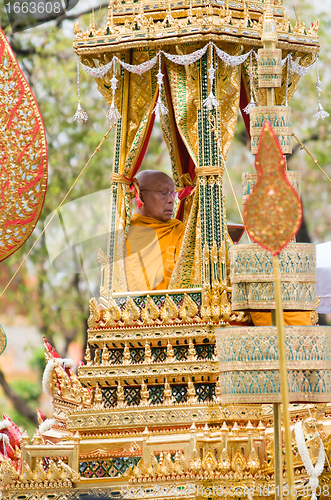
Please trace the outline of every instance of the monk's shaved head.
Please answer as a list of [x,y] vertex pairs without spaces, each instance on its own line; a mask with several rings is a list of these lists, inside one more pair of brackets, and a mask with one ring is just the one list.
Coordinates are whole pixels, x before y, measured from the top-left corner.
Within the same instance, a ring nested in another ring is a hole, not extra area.
[[165,222],[171,219],[173,210],[175,186],[173,180],[166,174],[160,171],[152,170],[146,170],[138,173],[136,176],[139,186],[140,192],[140,198],[144,205],[138,212],[141,215],[153,218]]
[[172,190],[174,187],[174,183],[172,179],[166,174],[164,172],[152,170],[147,170],[139,172],[136,176],[138,182],[140,190],[151,189],[157,189],[168,188],[172,186]]

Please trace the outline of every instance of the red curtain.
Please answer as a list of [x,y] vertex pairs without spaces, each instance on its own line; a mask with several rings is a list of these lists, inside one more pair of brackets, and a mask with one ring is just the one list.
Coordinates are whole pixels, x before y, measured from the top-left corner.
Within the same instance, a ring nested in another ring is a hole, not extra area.
[[250,101],[250,97],[246,88],[246,86],[242,74],[241,77],[241,81],[240,98],[239,105],[241,112],[246,128],[247,131],[250,137],[250,119],[249,114],[247,114],[244,110]]

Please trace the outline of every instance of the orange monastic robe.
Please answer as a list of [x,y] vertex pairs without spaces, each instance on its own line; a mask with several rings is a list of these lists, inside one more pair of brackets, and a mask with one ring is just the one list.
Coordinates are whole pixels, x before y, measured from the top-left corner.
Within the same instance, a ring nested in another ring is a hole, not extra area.
[[184,233],[185,228],[184,224],[176,219],[172,219],[166,222],[162,222],[150,217],[135,214],[131,220],[125,252],[125,269],[128,286],[129,291],[160,290],[168,289],[171,276],[178,257]]
[[[287,310],[283,311],[284,325],[287,326],[312,326],[311,311],[293,311]],[[271,326],[271,311],[251,310],[250,313],[254,326]]]

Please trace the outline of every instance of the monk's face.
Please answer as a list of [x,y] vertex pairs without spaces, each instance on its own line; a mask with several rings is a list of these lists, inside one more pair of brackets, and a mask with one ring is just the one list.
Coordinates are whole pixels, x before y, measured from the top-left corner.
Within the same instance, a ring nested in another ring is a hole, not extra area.
[[159,179],[154,179],[145,186],[142,186],[140,197],[145,206],[138,212],[142,215],[156,219],[162,222],[169,221],[172,217],[174,205],[174,198],[173,194],[175,191],[175,186],[173,180],[165,176]]

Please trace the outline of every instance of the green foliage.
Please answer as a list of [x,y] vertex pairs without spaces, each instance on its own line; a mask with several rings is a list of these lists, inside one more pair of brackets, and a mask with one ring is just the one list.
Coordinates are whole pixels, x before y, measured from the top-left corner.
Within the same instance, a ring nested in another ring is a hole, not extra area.
[[[23,398],[26,403],[34,410],[39,404],[39,400],[41,393],[41,388],[40,383],[31,382],[31,380],[21,379],[17,379],[10,384],[12,388],[19,396]],[[19,412],[14,408],[12,406],[9,401],[4,400],[3,403],[0,399],[1,407],[1,413],[5,413],[22,431],[27,430],[30,436],[34,434],[35,427],[28,418],[26,418],[23,414]]]
[[38,400],[41,392],[39,384],[33,383],[31,381],[24,379],[20,379],[22,380],[17,380],[13,381],[11,385],[15,392],[21,396],[25,401],[27,403],[33,408],[38,404]]
[[46,366],[46,362],[44,353],[44,349],[39,347],[38,348],[32,347],[31,346],[30,351],[32,353],[29,359],[28,364],[31,368],[32,370],[40,372],[39,373],[39,378],[41,378],[43,373]]

